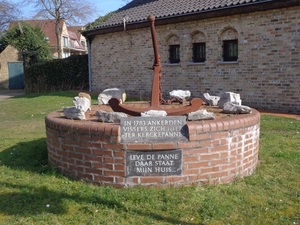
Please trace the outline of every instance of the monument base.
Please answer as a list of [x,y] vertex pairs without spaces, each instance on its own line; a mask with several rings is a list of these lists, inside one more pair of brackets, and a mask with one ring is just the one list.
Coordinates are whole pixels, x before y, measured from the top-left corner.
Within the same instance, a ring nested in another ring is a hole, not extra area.
[[140,142],[130,141],[123,141],[121,137],[121,125],[116,123],[102,123],[97,121],[95,117],[91,117],[84,121],[79,121],[66,119],[61,111],[56,111],[48,114],[45,121],[46,125],[47,146],[49,163],[59,169],[62,173],[71,177],[98,185],[106,185],[115,187],[152,186],[160,187],[167,186],[177,186],[195,184],[216,184],[230,182],[253,173],[258,162],[260,123],[260,114],[253,108],[251,114],[235,115],[225,118],[219,118],[215,120],[201,121],[186,121],[186,137],[182,139],[174,139],[170,137],[158,142],[136,139]]

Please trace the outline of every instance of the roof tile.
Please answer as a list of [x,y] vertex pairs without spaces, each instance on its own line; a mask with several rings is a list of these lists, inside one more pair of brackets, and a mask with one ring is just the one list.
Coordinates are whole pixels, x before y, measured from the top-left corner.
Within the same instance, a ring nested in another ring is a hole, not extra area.
[[129,3],[115,12],[105,21],[95,27],[95,29],[120,25],[123,23],[123,17],[128,15],[127,23],[133,23],[137,22],[146,21],[150,13],[156,16],[156,18],[165,18],[178,15],[183,15],[191,13],[196,13],[208,11],[221,9],[223,8],[240,6],[250,4],[256,4],[269,1],[271,0],[134,0]]

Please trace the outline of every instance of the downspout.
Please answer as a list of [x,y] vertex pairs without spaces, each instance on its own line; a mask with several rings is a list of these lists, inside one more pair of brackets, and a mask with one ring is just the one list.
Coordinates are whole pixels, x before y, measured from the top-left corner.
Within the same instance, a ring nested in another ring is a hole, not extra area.
[[93,91],[92,90],[92,78],[91,63],[91,40],[89,37],[88,42],[88,65],[89,81],[89,92]]

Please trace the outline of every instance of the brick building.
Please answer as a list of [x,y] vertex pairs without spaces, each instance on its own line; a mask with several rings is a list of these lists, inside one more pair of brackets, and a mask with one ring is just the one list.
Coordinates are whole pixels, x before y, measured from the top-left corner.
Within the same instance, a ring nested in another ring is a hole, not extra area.
[[124,88],[128,95],[137,95],[150,96],[153,71],[148,69],[153,65],[154,56],[149,23],[146,18],[152,13],[156,18],[155,22],[159,52],[162,65],[162,78],[161,83],[164,96],[168,98],[168,93],[174,89],[191,90],[192,96],[197,97],[206,92],[212,95],[220,95],[224,92],[231,91],[240,94],[244,105],[248,105],[255,108],[289,112],[300,113],[300,0],[287,0],[283,1],[275,0],[222,0],[214,1],[182,0],[178,1],[168,0],[135,0],[110,15],[105,21],[84,33],[90,44],[90,85],[92,91],[101,91],[107,88],[115,87]]

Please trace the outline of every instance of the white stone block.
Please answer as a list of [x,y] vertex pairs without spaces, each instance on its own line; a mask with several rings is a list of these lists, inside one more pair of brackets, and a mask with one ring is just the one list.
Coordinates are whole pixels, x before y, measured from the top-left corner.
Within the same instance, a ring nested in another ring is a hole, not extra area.
[[109,101],[111,98],[115,98],[119,99],[121,103],[125,102],[126,100],[126,94],[124,90],[117,88],[109,88],[111,89],[106,89],[99,94],[98,97],[98,105],[107,105]]
[[148,111],[147,111],[143,113],[141,113],[141,117],[162,117],[167,116],[167,112],[163,110],[150,110]]
[[63,110],[64,113],[67,118],[77,120],[84,120],[86,119],[85,114],[85,112],[81,109],[74,106],[70,107],[65,107]]
[[231,92],[227,92],[223,93],[219,101],[218,102],[218,106],[221,108],[223,108],[224,104],[228,102],[233,102],[237,105],[241,105],[242,103],[241,99],[240,98],[240,94],[238,94]]
[[172,97],[188,100],[190,98],[191,94],[192,93],[188,90],[174,90],[170,92],[169,93],[171,97]]

